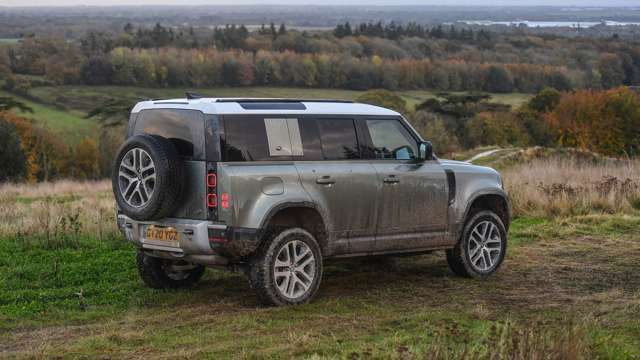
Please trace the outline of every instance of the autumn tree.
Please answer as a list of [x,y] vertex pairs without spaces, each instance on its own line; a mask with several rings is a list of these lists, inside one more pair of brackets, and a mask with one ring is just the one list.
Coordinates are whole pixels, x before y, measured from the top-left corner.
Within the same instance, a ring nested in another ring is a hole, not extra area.
[[559,103],[553,111],[545,115],[546,120],[552,128],[555,134],[556,142],[559,146],[575,147],[594,151],[607,155],[619,156],[623,155],[634,156],[640,154],[640,96],[635,92],[627,88],[619,88],[606,91],[597,91],[585,90],[563,94]]
[[484,145],[515,146],[526,146],[530,143],[528,135],[518,122],[513,114],[509,112],[499,112],[495,113],[481,113],[477,115],[466,124],[470,145],[473,147]]
[[94,179],[98,177],[99,171],[99,152],[97,144],[95,140],[89,138],[85,138],[76,146],[75,153],[75,175],[78,177],[88,179]]

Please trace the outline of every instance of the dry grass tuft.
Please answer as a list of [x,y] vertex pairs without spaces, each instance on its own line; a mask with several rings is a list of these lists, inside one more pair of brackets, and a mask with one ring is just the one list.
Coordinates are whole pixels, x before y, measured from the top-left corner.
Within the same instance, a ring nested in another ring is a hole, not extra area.
[[640,161],[634,160],[597,163],[572,159],[547,159],[536,160],[511,167],[503,172],[506,188],[511,198],[515,215],[526,215],[554,217],[558,216],[581,215],[592,213],[629,213],[640,210]]
[[0,237],[12,238],[26,245],[36,245],[48,248],[57,247],[76,247],[80,245],[82,239],[86,237],[96,238],[100,240],[113,237],[118,232],[114,220],[115,214],[114,201],[110,191],[110,182],[104,181],[81,182],[65,180],[53,183],[29,184],[4,184],[0,186]]

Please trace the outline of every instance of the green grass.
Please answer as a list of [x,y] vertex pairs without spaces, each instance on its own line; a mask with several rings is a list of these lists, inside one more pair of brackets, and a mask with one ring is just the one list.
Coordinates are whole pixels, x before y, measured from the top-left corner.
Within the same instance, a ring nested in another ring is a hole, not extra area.
[[0,91],[0,96],[9,96],[15,98],[29,106],[33,111],[33,113],[18,111],[15,112],[20,116],[34,120],[34,122],[62,136],[64,140],[73,143],[77,143],[85,137],[93,135],[97,125],[96,121],[85,118],[85,113],[77,110],[65,110],[59,109],[51,105],[47,105],[29,100],[11,93]]
[[21,38],[0,38],[0,44],[15,44],[22,40]]
[[315,302],[297,307],[267,308],[259,306],[244,276],[212,269],[194,289],[159,291],[145,288],[138,278],[134,263],[134,250],[120,239],[99,241],[84,237],[77,247],[46,250],[11,239],[0,239],[0,352],[7,351],[6,355],[46,357],[63,353],[70,357],[109,355],[116,357],[198,357],[221,358],[254,357],[355,357],[399,358],[439,353],[450,358],[490,356],[526,339],[546,351],[568,349],[584,357],[629,358],[640,356],[640,319],[636,316],[640,308],[637,293],[640,283],[637,267],[639,217],[595,215],[554,220],[539,218],[521,218],[514,221],[510,231],[511,242],[506,263],[496,275],[485,281],[453,277],[448,269],[442,253],[399,259],[394,263],[356,260],[327,263],[323,284]]

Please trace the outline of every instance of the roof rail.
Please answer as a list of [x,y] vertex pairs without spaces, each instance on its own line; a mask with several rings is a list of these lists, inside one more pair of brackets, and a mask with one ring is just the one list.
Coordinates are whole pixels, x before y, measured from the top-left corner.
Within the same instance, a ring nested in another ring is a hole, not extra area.
[[306,99],[284,98],[229,98],[227,99],[216,99],[216,102],[225,103],[235,102],[266,103],[299,103],[303,102],[328,103],[354,103],[353,101],[349,100],[320,99]]

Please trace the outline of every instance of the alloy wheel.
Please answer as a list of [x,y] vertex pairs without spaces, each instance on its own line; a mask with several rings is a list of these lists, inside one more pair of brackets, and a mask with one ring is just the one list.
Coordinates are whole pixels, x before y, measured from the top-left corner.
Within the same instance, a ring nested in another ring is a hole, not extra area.
[[151,198],[156,184],[156,172],[154,163],[151,157],[145,150],[138,148],[133,148],[127,152],[120,162],[118,178],[120,194],[126,203],[133,207],[141,207],[147,204]]
[[500,232],[497,226],[493,223],[489,221],[482,221],[475,226],[471,232],[467,250],[471,265],[476,271],[485,272],[491,270],[498,262],[503,248],[502,244],[503,240]]
[[274,263],[273,269],[276,286],[281,295],[291,299],[295,299],[304,295],[310,288],[314,280],[316,271],[316,260],[312,250],[304,242],[297,240],[293,240],[284,244],[280,249]]

